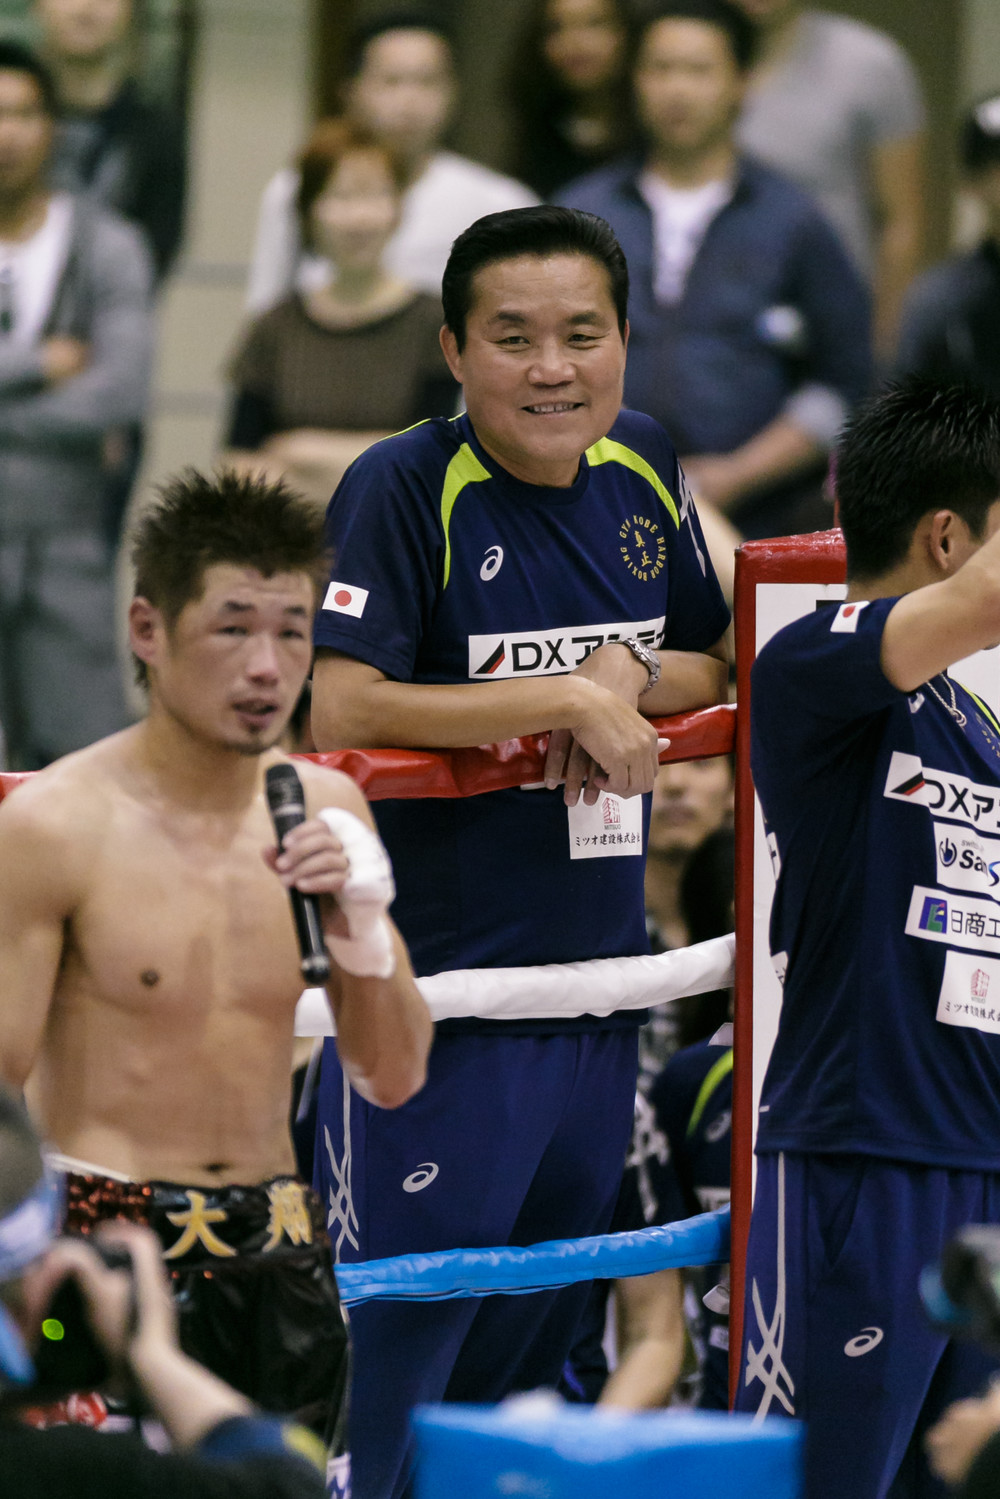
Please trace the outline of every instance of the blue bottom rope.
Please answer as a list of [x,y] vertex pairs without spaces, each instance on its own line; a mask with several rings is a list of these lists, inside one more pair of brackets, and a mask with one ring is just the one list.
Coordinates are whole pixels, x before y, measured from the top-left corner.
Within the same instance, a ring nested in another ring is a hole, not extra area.
[[407,1299],[432,1300],[479,1297],[495,1294],[525,1294],[591,1280],[629,1278],[668,1268],[681,1268],[729,1261],[730,1211],[728,1207],[675,1223],[634,1232],[546,1242],[524,1248],[460,1249],[337,1265],[336,1272],[342,1302],[350,1306],[372,1299]]

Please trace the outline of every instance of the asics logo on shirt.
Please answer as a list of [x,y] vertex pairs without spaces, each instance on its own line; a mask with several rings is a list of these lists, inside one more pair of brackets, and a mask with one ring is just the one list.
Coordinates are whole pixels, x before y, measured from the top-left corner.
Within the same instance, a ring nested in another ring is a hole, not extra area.
[[480,570],[480,578],[484,581],[490,581],[499,571],[504,559],[503,548],[496,544],[488,549]]
[[402,1184],[404,1192],[415,1193],[421,1191],[435,1180],[440,1172],[437,1163],[427,1162],[419,1165],[417,1169],[406,1178]]
[[881,1328],[874,1326],[862,1329],[859,1335],[849,1340],[845,1345],[843,1350],[846,1356],[853,1358],[861,1357],[870,1352],[883,1341],[884,1333]]

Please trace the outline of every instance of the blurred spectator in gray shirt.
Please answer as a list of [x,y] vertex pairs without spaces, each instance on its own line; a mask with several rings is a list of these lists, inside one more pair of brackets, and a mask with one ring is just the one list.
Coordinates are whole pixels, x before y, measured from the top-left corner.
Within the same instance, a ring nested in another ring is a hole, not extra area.
[[179,250],[183,228],[186,178],[186,158],[183,125],[178,111],[143,97],[139,83],[130,73],[134,43],[133,0],[35,0],[35,13],[41,29],[44,56],[55,79],[59,101],[59,120],[49,178],[54,187],[87,194],[100,204],[139,224],[148,238],[158,281],[167,274]]
[[759,47],[739,129],[741,146],[786,175],[813,196],[837,231],[874,292],[874,338],[876,354],[885,363],[894,350],[902,298],[921,261],[925,228],[923,211],[925,115],[919,81],[909,57],[891,37],[851,18],[805,7],[801,0],[737,0],[744,11],[760,28]]
[[76,197],[48,189],[46,174],[54,126],[54,90],[46,69],[29,51],[14,42],[0,42],[0,713],[12,766],[32,769],[121,727],[127,716],[115,645],[112,557],[102,534],[107,476],[106,447],[110,432],[139,419],[145,406],[151,352],[150,263],[138,230]]

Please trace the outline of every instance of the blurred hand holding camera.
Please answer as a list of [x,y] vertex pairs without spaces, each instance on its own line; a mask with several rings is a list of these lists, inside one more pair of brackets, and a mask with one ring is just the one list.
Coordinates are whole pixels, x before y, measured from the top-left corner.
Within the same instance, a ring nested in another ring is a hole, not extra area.
[[130,1268],[107,1264],[94,1247],[80,1239],[60,1238],[31,1275],[26,1291],[38,1326],[58,1289],[69,1275],[77,1282],[83,1296],[88,1324],[107,1356],[114,1374],[136,1386],[155,1416],[162,1422],[176,1448],[190,1449],[219,1422],[233,1417],[253,1415],[254,1405],[182,1352],[178,1343],[176,1315],[156,1236],[146,1228],[125,1222],[108,1224],[98,1232],[101,1249],[125,1249],[132,1263]]
[[985,1396],[955,1402],[927,1434],[926,1445],[931,1466],[937,1476],[950,1484],[958,1484],[964,1480],[974,1460],[990,1438],[1000,1430],[1000,1386],[994,1386]]

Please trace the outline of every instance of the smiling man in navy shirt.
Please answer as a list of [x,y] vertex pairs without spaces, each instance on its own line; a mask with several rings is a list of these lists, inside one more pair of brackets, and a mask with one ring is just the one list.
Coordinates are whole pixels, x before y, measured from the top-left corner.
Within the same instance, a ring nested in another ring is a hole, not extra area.
[[[328,511],[335,572],[318,620],[313,724],[317,745],[469,746],[552,730],[543,786],[448,800],[380,802],[376,814],[397,875],[395,918],[406,933],[418,972],[545,963],[644,953],[643,856],[658,744],[648,717],[715,703],[725,691],[723,635],[729,618],[668,436],[648,417],[620,411],[627,335],[625,258],[606,224],[589,215],[545,206],[485,217],[456,240],[445,276],[443,350],[466,395],[467,415],[430,421],[373,446],[347,473]],[[582,1236],[606,1229],[618,1190],[631,1124],[636,1073],[636,1012],[600,1019],[446,1022],[438,1026],[427,1087],[398,1121],[344,1093],[332,1043],[324,1060],[317,1155],[342,1259]],[[352,1444],[359,1494],[384,1499],[404,1489],[408,1408],[420,1399],[495,1400],[512,1391],[557,1382],[587,1288],[542,1295],[420,1305],[371,1304],[352,1314],[357,1359],[352,1405]]]
[[948,666],[1000,641],[1000,406],[969,392],[913,381],[889,391],[851,423],[838,452],[837,487],[848,560],[848,602],[812,613],[779,632],[762,651],[752,675],[752,766],[778,878],[771,923],[772,958],[785,983],[779,1030],[762,1090],[757,1139],[757,1182],[747,1263],[744,1345],[737,1400],[740,1409],[798,1416],[806,1421],[806,1491],[812,1499],[877,1499],[938,1493],[923,1456],[922,1436],[946,1403],[976,1391],[993,1366],[974,1345],[950,1342],[922,1313],[917,1280],[961,1224],[1000,1221],[1000,888],[993,873],[1000,858],[1000,727],[992,711],[947,674]]

